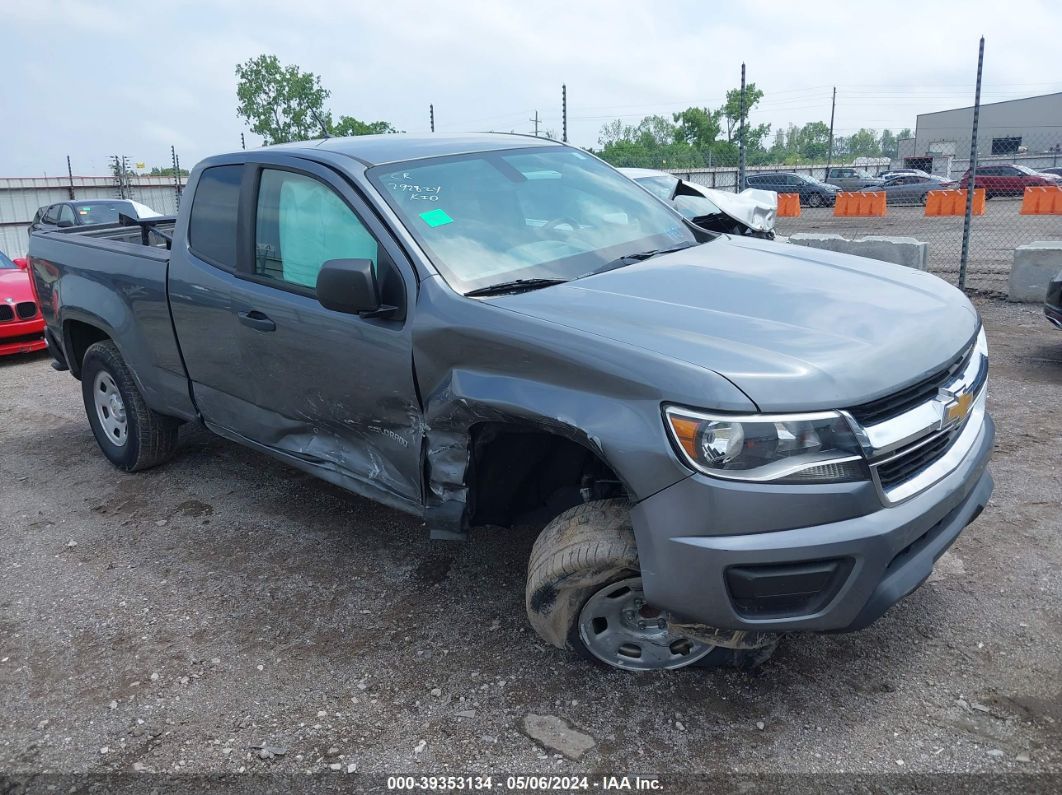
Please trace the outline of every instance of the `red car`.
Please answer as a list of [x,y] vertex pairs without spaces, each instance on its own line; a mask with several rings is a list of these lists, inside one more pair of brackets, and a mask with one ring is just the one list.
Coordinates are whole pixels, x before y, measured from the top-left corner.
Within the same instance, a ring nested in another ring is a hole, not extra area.
[[[978,166],[975,181],[975,188],[984,188],[987,200],[998,196],[1021,197],[1026,187],[1058,185],[1062,184],[1056,176],[1039,172],[1022,165],[1001,165]],[[968,186],[970,173],[968,169],[956,187],[964,189]]]
[[0,355],[30,352],[45,349],[44,333],[45,324],[28,274],[23,266],[17,265],[0,251]]

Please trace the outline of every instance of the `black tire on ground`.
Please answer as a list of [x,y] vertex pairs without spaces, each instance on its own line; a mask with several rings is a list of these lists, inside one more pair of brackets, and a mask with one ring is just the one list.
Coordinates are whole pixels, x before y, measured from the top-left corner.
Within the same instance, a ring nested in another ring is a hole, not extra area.
[[[154,412],[146,405],[129,369],[113,342],[101,341],[90,346],[83,357],[81,372],[82,393],[87,415],[95,437],[104,455],[119,469],[129,472],[150,468],[165,462],[173,456],[177,445],[179,421]],[[109,438],[101,423],[95,404],[94,390],[97,376],[101,371],[109,374],[117,388],[124,405],[127,425],[127,437],[124,444],[118,445]]]
[[817,208],[825,205],[825,199],[820,193],[810,193],[807,199],[807,207]]
[[927,200],[928,192],[924,192],[920,197],[919,202],[923,207],[927,204]]
[[[596,664],[606,665],[587,649],[579,634],[579,613],[590,597],[605,586],[639,575],[638,554],[627,501],[623,498],[588,502],[574,507],[556,517],[545,527],[536,540],[529,561],[525,600],[528,617],[533,629],[547,643],[577,653]],[[773,651],[772,647],[747,651],[717,647],[694,664],[699,667],[717,668],[730,666],[749,669],[765,661]]]

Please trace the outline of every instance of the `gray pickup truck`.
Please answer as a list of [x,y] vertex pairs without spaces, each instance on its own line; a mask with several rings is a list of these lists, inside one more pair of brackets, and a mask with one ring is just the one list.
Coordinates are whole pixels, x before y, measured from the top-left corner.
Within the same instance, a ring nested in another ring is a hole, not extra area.
[[470,526],[544,525],[529,561],[525,604],[533,628],[549,643],[628,671],[752,663],[765,658],[783,632],[855,630],[867,626],[926,579],[936,561],[983,509],[994,487],[987,468],[995,429],[986,409],[987,346],[977,313],[963,294],[932,275],[876,261],[699,229],[641,187],[584,151],[543,139],[506,135],[408,137],[391,135],[298,143],[211,157],[194,168],[178,217],[133,226],[33,233],[29,257],[55,365],[80,379],[88,420],[104,455],[126,472],[161,464],[178,450],[178,426],[190,421],[354,492],[423,518],[437,539],[462,539]]

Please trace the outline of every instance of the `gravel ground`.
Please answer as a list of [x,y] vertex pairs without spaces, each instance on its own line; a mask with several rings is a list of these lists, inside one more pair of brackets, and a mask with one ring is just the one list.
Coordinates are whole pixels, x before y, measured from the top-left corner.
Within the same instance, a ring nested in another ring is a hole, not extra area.
[[[956,285],[960,260],[964,217],[925,217],[922,206],[889,206],[885,217],[834,217],[832,208],[802,208],[801,217],[777,219],[777,232],[786,236],[799,232],[810,232],[839,234],[850,239],[869,235],[908,236],[927,243],[929,251],[929,269]],[[1019,213],[1022,200],[1015,198],[997,198],[986,202],[984,215],[972,217],[967,283],[972,289],[1005,294],[1015,248],[1033,241],[1062,239],[1062,224],[1058,216],[1024,216]]]
[[[981,301],[993,356],[990,406],[999,425],[994,471],[998,487],[987,510],[940,562],[931,581],[869,629],[852,635],[790,637],[756,674],[694,670],[640,676],[599,669],[537,642],[523,616],[523,578],[535,531],[477,530],[467,544],[430,543],[422,523],[338,490],[194,427],[186,431],[178,457],[167,466],[137,475],[121,475],[99,454],[83,414],[78,383],[35,355],[0,363],[0,549],[0,774],[118,771],[292,773],[337,769],[386,774],[780,772],[1062,772],[1062,477],[1057,463],[1062,435],[1062,338],[1033,307]],[[596,743],[576,762],[528,737],[524,718],[531,714],[560,717]]]

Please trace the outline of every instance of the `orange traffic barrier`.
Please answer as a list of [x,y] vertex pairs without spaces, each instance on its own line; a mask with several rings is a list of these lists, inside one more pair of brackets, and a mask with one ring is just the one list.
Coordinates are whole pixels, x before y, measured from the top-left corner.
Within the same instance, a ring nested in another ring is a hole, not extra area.
[[1020,214],[1027,215],[1062,215],[1062,187],[1054,186],[1044,186],[1040,187],[1027,187],[1024,192]]
[[[932,190],[927,193],[924,216],[961,216],[965,215],[967,195],[965,189],[958,190],[953,189],[949,190]],[[976,188],[974,192],[972,211],[974,215],[984,215],[986,196],[984,188]]]
[[886,193],[881,191],[873,192],[861,192],[837,192],[834,208],[834,216],[855,217],[886,216]]
[[797,217],[801,216],[800,193],[778,193],[777,217]]

